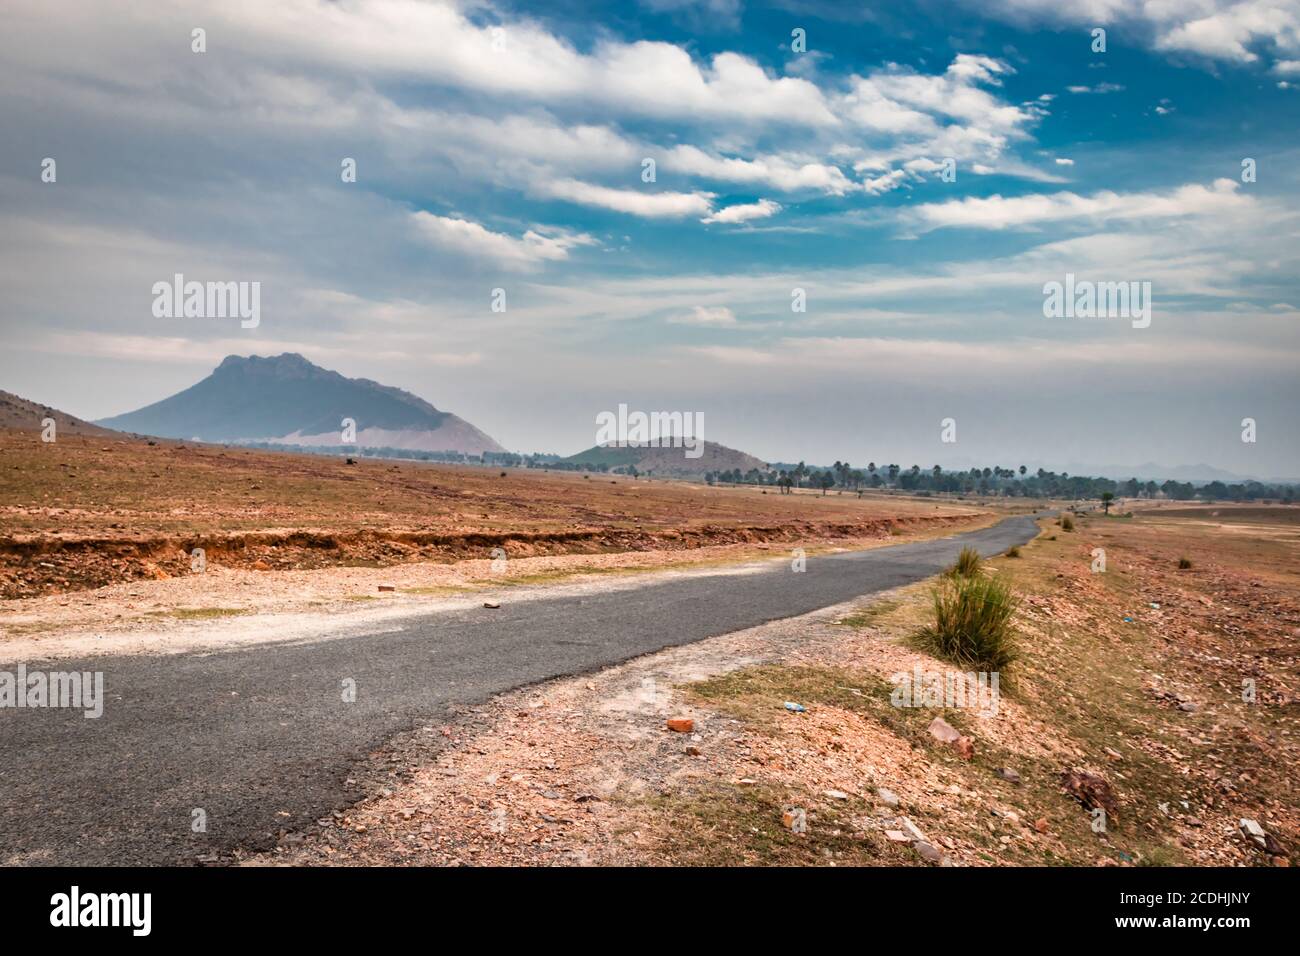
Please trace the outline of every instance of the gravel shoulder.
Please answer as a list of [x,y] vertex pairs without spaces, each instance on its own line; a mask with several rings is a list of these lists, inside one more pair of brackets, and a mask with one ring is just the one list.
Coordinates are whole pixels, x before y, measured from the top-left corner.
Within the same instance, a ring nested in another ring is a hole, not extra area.
[[[1171,865],[1286,865],[1300,832],[1292,785],[1300,764],[1296,735],[1300,630],[1300,553],[1289,540],[1277,545],[1265,576],[1257,570],[1250,540],[1236,534],[1208,542],[1200,524],[1116,520],[1087,514],[1070,534],[1045,518],[1041,535],[1015,558],[995,558],[992,570],[1011,576],[1024,599],[1017,621],[1026,649],[1014,692],[1002,695],[996,714],[890,706],[891,682],[897,674],[946,667],[911,648],[906,639],[925,618],[930,585],[918,584],[641,657],[590,675],[560,679],[510,692],[403,739],[374,760],[357,802],[284,837],[272,851],[241,858],[248,865]],[[1112,786],[1119,808],[1103,832],[1061,775],[1088,773]],[[970,760],[928,733],[933,717],[941,715],[974,743]],[[1273,840],[1268,851],[1240,834],[1240,819],[1256,819]],[[1201,558],[1191,573],[1177,572],[1177,557],[1199,543]],[[1106,574],[1092,573],[1092,551],[1105,546],[1111,562]],[[933,860],[919,851],[909,827],[921,832],[937,854]],[[795,834],[786,822],[795,810],[805,813],[807,832]],[[1242,676],[1258,682],[1258,699],[1242,701]],[[668,729],[669,717],[693,721],[689,734]]]

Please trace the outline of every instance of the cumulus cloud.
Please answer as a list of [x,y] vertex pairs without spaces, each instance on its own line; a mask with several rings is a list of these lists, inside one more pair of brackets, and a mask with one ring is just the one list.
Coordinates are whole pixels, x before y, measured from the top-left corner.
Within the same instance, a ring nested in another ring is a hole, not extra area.
[[701,192],[652,192],[635,189],[617,189],[572,179],[563,179],[552,182],[541,182],[535,188],[544,195],[588,206],[607,209],[646,218],[661,218],[674,219],[711,213],[713,194]]
[[681,145],[670,150],[664,164],[666,169],[715,180],[745,184],[761,184],[785,191],[813,190],[833,195],[843,195],[853,190],[856,186],[838,167],[824,163],[783,156],[757,156],[752,160],[717,156],[691,145]]
[[702,219],[701,222],[710,223],[732,224],[745,222],[756,219],[767,218],[779,213],[783,207],[779,203],[766,199],[761,199],[757,202],[749,204],[737,204],[723,208]]
[[1260,59],[1259,49],[1272,49],[1292,57],[1300,53],[1300,2],[1296,0],[1195,0],[1191,2],[1092,0],[1066,4],[1055,0],[980,0],[980,11],[1018,22],[1023,21],[1091,25],[1131,24],[1147,36],[1155,49],[1194,54],[1215,60],[1250,64]]
[[1075,220],[1109,221],[1208,215],[1242,212],[1254,206],[1254,200],[1240,192],[1236,180],[1218,179],[1209,187],[1198,184],[1189,184],[1168,192],[1119,193],[1107,190],[1084,196],[1071,192],[1006,197],[995,195],[983,198],[971,197],[917,206],[911,212],[911,219],[923,230],[951,227],[997,230],[1032,227],[1045,223]]
[[471,258],[484,258],[509,268],[530,269],[543,262],[567,259],[571,249],[577,246],[594,244],[595,240],[591,236],[558,230],[548,230],[548,235],[533,229],[526,231],[519,237],[492,231],[480,224],[466,219],[439,216],[425,211],[411,213],[411,219],[420,237],[438,247]]

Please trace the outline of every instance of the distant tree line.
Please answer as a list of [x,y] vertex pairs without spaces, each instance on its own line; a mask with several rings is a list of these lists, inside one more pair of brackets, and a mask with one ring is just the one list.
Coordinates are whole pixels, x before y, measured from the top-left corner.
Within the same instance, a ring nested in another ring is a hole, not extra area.
[[[919,494],[966,494],[1101,501],[1104,496],[1179,500],[1234,501],[1278,500],[1289,503],[1296,499],[1296,486],[1248,481],[1227,483],[1218,480],[1199,484],[1169,480],[1159,483],[1131,478],[1126,481],[1053,472],[1040,468],[1032,475],[1023,464],[1016,469],[997,466],[944,471],[938,464],[926,470],[915,464],[906,469],[897,464],[878,466],[874,461],[859,469],[838,460],[830,466],[810,466],[803,462],[764,469],[709,471],[703,476],[709,484],[750,485],[774,488],[784,494],[798,488],[860,492],[870,489],[895,490]],[[263,442],[245,442],[242,447],[336,456],[349,455],[383,458],[624,475],[634,478],[653,476],[653,472],[640,472],[635,465],[612,465],[606,462],[573,462],[551,453],[488,452],[478,455],[452,451],[423,451],[388,447],[308,446]]]
[[837,461],[829,467],[809,466],[805,463],[765,470],[753,468],[743,473],[738,469],[708,472],[705,477],[708,483],[775,487],[781,493],[790,493],[795,487],[858,492],[868,489],[888,489],[924,494],[974,494],[1010,497],[1059,498],[1102,501],[1103,496],[1184,500],[1244,501],[1275,499],[1289,502],[1294,501],[1296,486],[1267,484],[1255,481],[1227,483],[1220,481],[1198,484],[1168,480],[1160,484],[1132,478],[1125,481],[1052,472],[1041,468],[1031,474],[1023,464],[1016,469],[997,466],[944,471],[938,464],[927,470],[915,464],[906,469],[895,463],[881,467],[872,461],[862,470],[845,462]]

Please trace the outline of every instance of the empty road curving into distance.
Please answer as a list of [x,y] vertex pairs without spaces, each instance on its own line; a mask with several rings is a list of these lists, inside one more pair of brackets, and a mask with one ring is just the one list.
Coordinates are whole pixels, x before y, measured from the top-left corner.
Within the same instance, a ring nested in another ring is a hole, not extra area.
[[[500,609],[472,607],[414,613],[376,628],[322,619],[320,640],[236,647],[227,651],[26,661],[28,670],[104,672],[103,717],[87,720],[79,710],[0,708],[0,863],[101,865],[193,863],[200,854],[224,854],[236,847],[267,848],[278,830],[299,828],[358,797],[344,782],[371,751],[399,732],[446,719],[449,708],[479,703],[500,692],[551,678],[598,669],[643,654],[801,614],[925,579],[946,567],[964,545],[991,556],[1035,537],[1034,515],[1009,517],[992,527],[945,538],[808,558],[806,573],[793,573],[787,561],[754,573],[691,573],[605,592],[514,600],[503,590]],[[340,688],[345,677],[356,681],[356,702],[344,704]],[[206,813],[207,833],[192,833],[193,810]]]

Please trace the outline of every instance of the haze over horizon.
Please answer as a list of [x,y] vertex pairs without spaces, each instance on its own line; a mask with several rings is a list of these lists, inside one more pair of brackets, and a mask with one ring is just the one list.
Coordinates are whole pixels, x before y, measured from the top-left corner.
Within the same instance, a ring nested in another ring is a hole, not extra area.
[[[628,5],[286,0],[282,3],[42,4],[19,0],[3,12],[0,164],[1,388],[89,420],[130,412],[194,385],[227,356],[297,352],[324,368],[402,388],[469,421],[512,450],[569,453],[594,444],[596,414],[619,407],[703,413],[705,437],[771,461],[1023,464],[1201,464],[1262,479],[1300,477],[1297,364],[1300,353],[1300,2],[1162,4],[1095,3],[1076,14],[1041,0],[869,5],[849,15],[835,4],[654,0]],[[1044,285],[1069,275],[1100,282],[1151,282],[1152,320],[1044,318]],[[261,320],[155,317],[151,287],[179,273],[194,281],[260,281]],[[941,443],[941,420],[956,419],[957,444]],[[1241,442],[1242,418],[1258,422],[1258,441]],[[57,181],[41,182],[44,158],[57,159]],[[193,28],[206,30],[206,53],[191,52]],[[343,159],[356,159],[356,182],[341,181]],[[1106,52],[1091,51],[1095,27],[1106,28]],[[492,312],[493,289],[505,289],[507,311]],[[807,311],[790,310],[794,289],[805,290]],[[1244,158],[1256,161],[1256,181],[1242,181]],[[643,159],[655,159],[655,182],[643,182]],[[806,52],[791,50],[794,29],[805,31]],[[955,160],[956,181],[941,178],[944,159]]]

